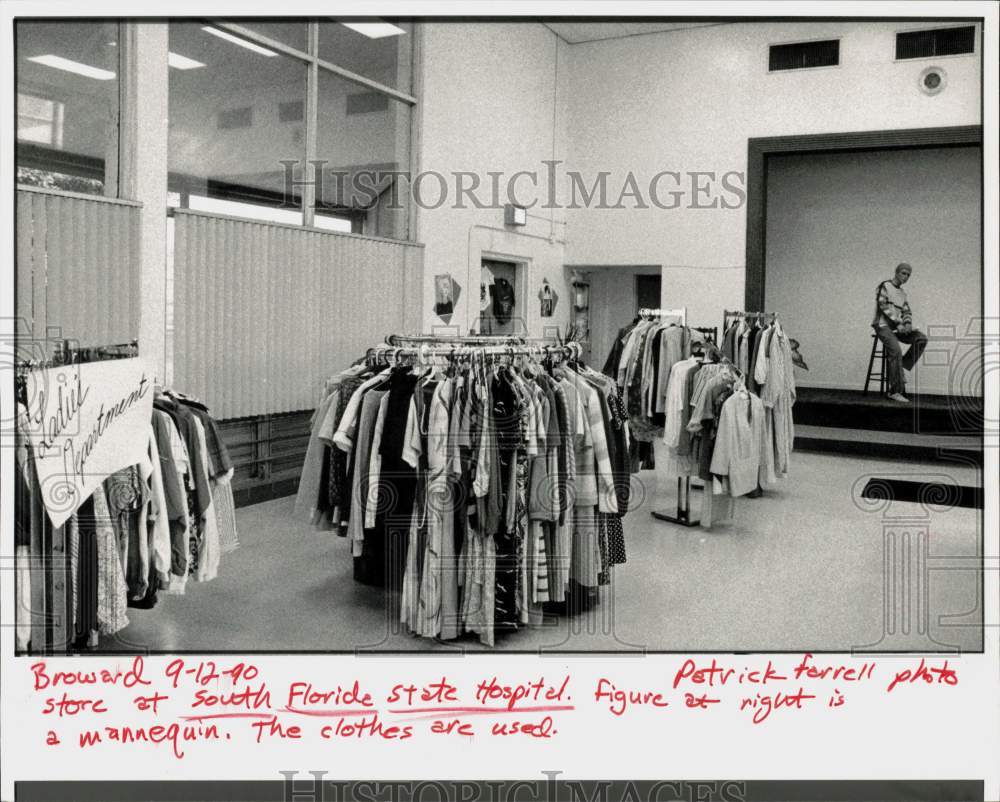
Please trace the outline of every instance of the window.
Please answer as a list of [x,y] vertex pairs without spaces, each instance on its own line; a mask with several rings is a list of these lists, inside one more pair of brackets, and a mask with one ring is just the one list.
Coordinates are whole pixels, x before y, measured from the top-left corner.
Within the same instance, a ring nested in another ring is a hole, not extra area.
[[[170,22],[169,44],[170,74],[169,155],[171,205],[236,216],[311,225],[316,228],[400,239],[408,238],[408,174],[410,157],[412,26],[378,21],[355,30],[337,22],[238,19],[233,21]],[[319,60],[315,136],[307,136],[309,65]],[[320,54],[307,52],[309,26],[313,26]],[[305,185],[305,164],[317,164],[309,169],[311,189]],[[307,215],[303,202],[311,192],[314,202]],[[362,76],[366,80],[340,75],[340,69]],[[315,151],[306,154],[307,142]]]
[[769,50],[769,71],[779,71],[834,66],[839,65],[839,40],[831,40],[772,45]]
[[412,85],[411,64],[413,29],[412,23],[386,20],[346,20],[342,21],[324,21],[319,23],[319,57],[323,60],[395,89],[409,93]]
[[64,102],[41,98],[26,94],[18,93],[18,109],[17,138],[22,141],[35,143],[61,149],[63,140]]
[[59,21],[17,22],[15,32],[17,75],[17,128],[16,163],[17,183],[98,195],[116,195],[118,182],[119,82],[119,26],[105,21]]
[[901,60],[975,53],[975,26],[945,28],[902,32],[896,35],[896,59]]
[[[380,93],[360,92],[357,85],[334,74],[323,72],[319,76],[318,97],[318,116],[322,122],[317,131],[316,157],[323,165],[323,178],[317,185],[316,200],[318,212],[330,213],[352,221],[354,232],[399,239],[407,238],[406,194],[409,188],[404,175],[409,169],[410,107],[405,103]],[[360,94],[376,97],[378,104],[367,103],[364,113],[358,113],[354,99]]]
[[[303,163],[305,156],[303,140],[294,127],[281,120],[280,110],[284,104],[305,104],[307,66],[303,62],[228,33],[224,29],[200,22],[170,22],[169,51],[199,66],[169,70],[169,190],[178,193],[183,206],[253,217],[246,206],[276,209],[282,222],[302,222],[300,188],[286,187],[284,162]],[[230,202],[239,205],[207,204],[206,199]]]
[[227,21],[304,52],[307,48],[307,24],[304,20],[276,21],[269,19],[235,18]]

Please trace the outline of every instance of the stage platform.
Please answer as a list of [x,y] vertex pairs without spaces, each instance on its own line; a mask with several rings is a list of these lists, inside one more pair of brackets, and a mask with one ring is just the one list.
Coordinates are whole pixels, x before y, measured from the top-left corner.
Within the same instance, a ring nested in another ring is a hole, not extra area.
[[859,391],[799,387],[793,412],[796,429],[795,449],[838,452],[866,456],[926,460],[982,462],[983,406],[981,398],[928,395],[911,395],[909,405],[893,401],[874,393],[865,394]]

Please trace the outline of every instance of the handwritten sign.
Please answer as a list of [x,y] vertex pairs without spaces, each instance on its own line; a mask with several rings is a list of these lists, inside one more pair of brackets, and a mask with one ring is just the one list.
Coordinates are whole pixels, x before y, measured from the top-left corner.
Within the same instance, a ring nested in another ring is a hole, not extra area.
[[30,665],[30,687],[41,718],[37,746],[95,751],[133,743],[180,760],[209,742],[237,741],[242,748],[272,742],[395,741],[438,739],[443,736],[497,740],[554,740],[578,727],[592,710],[600,717],[590,726],[628,726],[629,718],[652,726],[674,718],[691,723],[699,716],[734,723],[747,731],[785,717],[812,713],[835,717],[845,715],[852,694],[870,688],[875,698],[906,697],[911,705],[915,693],[951,693],[959,684],[958,669],[946,658],[911,658],[879,664],[878,659],[829,661],[807,654],[775,664],[770,658],[682,660],[649,686],[634,686],[611,672],[585,677],[564,670],[534,675],[477,673],[470,680],[438,673],[418,679],[408,675],[378,679],[314,672],[312,676],[268,670],[264,662],[222,661],[183,657],[81,664],[80,670],[67,670],[62,662],[41,660]]
[[147,433],[151,418],[153,394],[152,383],[146,364],[140,359],[123,359],[44,369],[30,372],[27,382],[28,410],[28,438],[34,457],[43,502],[54,525],[61,526],[111,473],[140,461],[147,447]]

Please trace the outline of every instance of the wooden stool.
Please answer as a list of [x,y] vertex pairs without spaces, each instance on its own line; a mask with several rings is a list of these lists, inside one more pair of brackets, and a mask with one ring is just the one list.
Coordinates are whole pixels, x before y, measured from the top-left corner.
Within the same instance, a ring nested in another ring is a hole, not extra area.
[[[873,378],[879,378],[879,394],[884,396],[886,387],[885,364],[885,358],[883,345],[877,334],[873,331],[872,338],[872,346],[864,388],[864,394],[867,395],[869,391],[869,384]],[[874,363],[877,358],[880,364],[878,372],[873,370]]]

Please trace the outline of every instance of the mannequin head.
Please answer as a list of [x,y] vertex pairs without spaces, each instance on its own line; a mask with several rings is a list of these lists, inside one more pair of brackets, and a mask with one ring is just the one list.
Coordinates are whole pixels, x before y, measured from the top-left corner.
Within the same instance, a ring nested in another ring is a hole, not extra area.
[[912,273],[912,268],[909,264],[904,262],[899,264],[895,269],[894,282],[897,286],[900,286],[908,281]]

